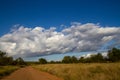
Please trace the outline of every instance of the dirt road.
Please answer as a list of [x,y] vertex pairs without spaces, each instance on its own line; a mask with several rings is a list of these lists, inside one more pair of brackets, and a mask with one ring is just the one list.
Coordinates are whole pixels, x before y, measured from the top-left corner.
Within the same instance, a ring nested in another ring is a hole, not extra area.
[[10,75],[9,76],[2,79],[0,80],[63,80],[59,78],[48,73],[44,72],[42,72],[31,67],[24,67],[26,68],[22,68],[14,72]]

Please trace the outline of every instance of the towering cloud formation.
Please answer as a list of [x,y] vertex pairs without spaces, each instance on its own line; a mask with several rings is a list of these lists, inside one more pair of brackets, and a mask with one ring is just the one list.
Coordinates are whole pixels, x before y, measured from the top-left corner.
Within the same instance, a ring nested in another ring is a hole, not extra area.
[[4,35],[1,37],[0,38],[0,50],[5,51],[11,56],[17,56],[15,57],[22,56],[20,57],[36,56],[49,54],[60,53],[64,53],[74,51],[74,52],[87,51],[96,50],[100,49],[105,46],[108,48],[120,45],[120,28],[118,27],[102,27],[98,25],[92,23],[82,24],[78,23],[74,23],[68,28],[63,29],[61,32],[57,32],[55,28],[53,27],[52,27],[49,29],[41,28],[43,27],[28,28],[21,26],[17,29],[12,30],[12,32]]

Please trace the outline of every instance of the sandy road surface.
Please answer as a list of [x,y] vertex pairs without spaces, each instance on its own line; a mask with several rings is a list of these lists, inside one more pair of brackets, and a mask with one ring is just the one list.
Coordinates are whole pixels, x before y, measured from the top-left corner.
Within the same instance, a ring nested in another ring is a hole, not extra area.
[[63,80],[59,78],[48,73],[44,72],[42,72],[31,67],[24,67],[26,68],[22,68],[14,72],[10,75],[0,80]]

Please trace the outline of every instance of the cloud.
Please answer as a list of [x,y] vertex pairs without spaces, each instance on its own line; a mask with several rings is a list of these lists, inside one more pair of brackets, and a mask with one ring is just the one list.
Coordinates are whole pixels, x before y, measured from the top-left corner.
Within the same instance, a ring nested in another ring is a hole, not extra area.
[[[95,51],[97,52],[94,51],[92,52],[90,52],[86,54],[81,55],[80,58],[82,57],[87,58],[89,58],[93,55],[95,55],[99,53],[99,52]],[[100,52],[102,56],[105,58],[107,57],[108,52],[106,51],[102,51]]]
[[73,22],[69,28],[66,28],[64,29],[60,32],[56,31],[56,28],[54,27],[49,28],[51,29],[46,29],[42,27],[29,28],[22,26],[21,26],[18,28],[12,29],[12,31],[11,32],[0,37],[0,50],[4,51],[8,53],[8,55],[18,57],[24,57],[33,56],[31,57],[37,56],[50,54],[59,53],[74,52],[89,51],[93,51],[101,49],[105,44],[111,41],[115,41],[114,43],[106,47],[108,48],[116,46],[119,46],[120,42],[120,28],[118,27],[103,27],[97,24],[90,23],[82,24],[74,22],[74,24]]

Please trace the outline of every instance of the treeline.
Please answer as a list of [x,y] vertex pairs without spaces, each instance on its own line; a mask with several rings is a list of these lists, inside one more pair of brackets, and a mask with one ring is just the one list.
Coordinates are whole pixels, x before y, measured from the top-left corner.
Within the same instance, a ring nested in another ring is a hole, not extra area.
[[26,65],[26,62],[20,57],[14,60],[13,57],[8,57],[6,53],[1,51],[0,52],[0,66],[13,65]]
[[20,57],[14,60],[13,57],[8,57],[5,52],[0,51],[0,66],[11,65],[23,65],[38,64],[44,64],[51,63],[49,64],[54,63],[92,63],[99,62],[97,63],[108,62],[119,62],[120,60],[120,49],[114,48],[110,50],[109,50],[107,54],[107,57],[103,56],[102,55],[101,53],[90,55],[92,56],[85,58],[87,57],[80,57],[79,59],[74,56],[70,57],[72,56],[66,56],[60,61],[52,61],[48,62],[46,59],[42,58],[40,58],[38,62],[26,62],[21,58]]
[[39,63],[41,64],[52,63],[98,63],[111,62],[119,62],[120,60],[120,49],[114,48],[110,50],[109,50],[106,57],[104,55],[103,57],[101,53],[91,55],[90,57],[80,57],[79,59],[74,56],[70,57],[72,56],[66,56],[61,60],[63,61],[53,61],[47,62],[47,60],[43,58],[39,59]]

